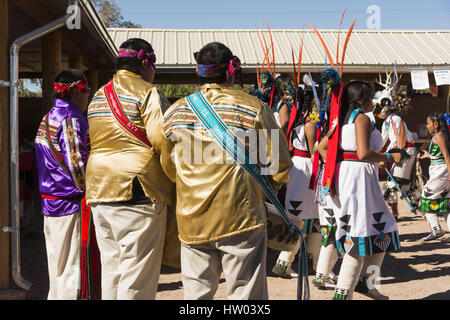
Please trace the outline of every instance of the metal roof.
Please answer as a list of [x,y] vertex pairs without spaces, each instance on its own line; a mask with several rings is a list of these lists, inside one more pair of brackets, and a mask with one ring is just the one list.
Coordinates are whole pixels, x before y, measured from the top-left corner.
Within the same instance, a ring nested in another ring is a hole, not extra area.
[[[378,72],[387,68],[391,68],[396,60],[398,67],[398,72],[408,72],[412,68],[425,68],[429,70],[450,66],[450,30],[353,30],[347,49],[344,63],[346,72]],[[195,64],[193,53],[209,42],[216,41],[221,42],[228,46],[241,60],[244,70],[254,69],[257,63],[260,67],[264,57],[257,31],[261,31],[270,46],[270,36],[267,30],[250,29],[246,30],[234,29],[213,30],[189,29],[131,29],[109,28],[108,32],[118,48],[126,40],[133,37],[143,38],[153,45],[159,68],[176,69],[193,68]],[[286,30],[276,29],[272,32],[277,70],[284,72],[292,69],[292,60],[291,47],[294,53],[296,63],[303,34],[304,44],[302,63],[302,71],[316,71],[323,69],[325,53],[318,37],[312,29],[298,30]],[[319,30],[335,61],[339,30]],[[340,41],[340,54],[341,56],[344,41],[348,30],[341,30]]]

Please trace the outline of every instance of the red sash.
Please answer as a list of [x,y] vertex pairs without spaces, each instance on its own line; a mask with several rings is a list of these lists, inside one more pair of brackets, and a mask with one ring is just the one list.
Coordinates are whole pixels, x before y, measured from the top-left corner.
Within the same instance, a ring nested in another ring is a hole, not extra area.
[[86,198],[84,197],[82,201],[81,220],[81,241],[80,264],[80,288],[78,294],[78,300],[101,300],[101,282],[100,253],[97,244],[94,225],[92,221],[91,209],[86,203]]
[[[309,187],[309,189],[314,190],[315,190],[316,186],[318,170],[319,166],[319,160],[320,162],[319,156],[320,156],[318,151],[316,151],[314,155],[314,160],[311,175]],[[321,127],[318,127],[316,135],[316,144],[320,142],[319,141],[321,133]]]
[[292,156],[296,156],[306,158],[310,158],[311,156],[309,152],[297,149],[294,148],[292,152]]
[[340,132],[339,121],[339,117],[340,101],[342,90],[342,81],[334,90],[332,94],[329,125],[330,129],[334,123],[338,123],[335,129],[331,134],[328,139],[327,155],[326,160],[322,185],[324,191],[332,190],[333,179],[335,170],[338,151],[339,144],[338,146]]
[[[84,196],[81,204],[81,232],[80,255],[80,288],[77,295],[77,300],[101,300],[101,272],[100,253],[97,244],[94,225],[92,221],[91,208],[86,203],[86,198]],[[58,200],[63,198],[49,195],[41,194],[42,198]]]
[[292,128],[296,118],[297,114],[297,102],[296,100],[292,106],[292,108],[290,114],[289,122],[288,123],[287,136],[288,150],[292,149],[291,148],[291,134]]
[[104,93],[108,102],[108,104],[115,118],[121,127],[127,132],[150,148],[152,148],[152,145],[148,139],[145,133],[143,132],[133,124],[129,120],[126,116],[124,112],[115,90],[113,80],[110,80],[104,87]]

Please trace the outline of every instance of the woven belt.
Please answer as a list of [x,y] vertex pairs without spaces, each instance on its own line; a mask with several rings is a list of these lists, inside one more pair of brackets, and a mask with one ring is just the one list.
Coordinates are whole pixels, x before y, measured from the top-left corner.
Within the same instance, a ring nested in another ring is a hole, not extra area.
[[68,197],[61,197],[49,195],[43,194],[41,194],[41,198],[55,200],[67,200],[80,199],[80,201],[83,197],[84,196]]
[[311,156],[309,152],[297,149],[294,148],[292,151],[292,156],[296,156],[306,158],[310,158]]
[[41,198],[56,200],[59,200],[63,198],[49,195],[41,194]]
[[432,159],[431,158],[430,165],[436,165],[445,164],[445,159],[443,158],[440,158],[436,159]]
[[352,161],[359,162],[363,162],[365,161],[360,160],[356,152],[348,152],[344,151],[343,153],[342,151],[341,158],[340,156],[341,161]]

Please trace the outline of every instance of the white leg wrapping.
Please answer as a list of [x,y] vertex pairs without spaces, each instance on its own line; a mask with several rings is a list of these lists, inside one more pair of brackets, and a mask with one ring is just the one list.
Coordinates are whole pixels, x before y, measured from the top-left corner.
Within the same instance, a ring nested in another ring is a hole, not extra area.
[[356,286],[355,291],[362,294],[375,300],[387,300],[390,298],[382,294],[378,291],[380,286],[381,270],[381,266],[383,262],[385,255],[384,251],[383,253],[372,254],[374,255],[364,257],[364,261],[360,276]]
[[351,300],[353,297],[353,292],[356,285],[357,280],[360,274],[362,266],[364,261],[363,257],[355,257],[345,254],[342,263],[339,274],[339,276],[335,291],[334,299],[339,300]]
[[385,252],[380,252],[382,253],[378,253],[368,256],[364,257],[364,263],[361,271],[361,275],[365,277],[372,275],[373,275],[373,269],[377,268],[380,269],[383,262],[385,256]]
[[294,261],[300,247],[301,240],[299,239],[296,244],[293,250],[291,251],[280,251],[280,253],[277,260],[277,264],[282,264],[286,266],[286,269],[289,269]]
[[306,249],[307,253],[312,255],[313,266],[314,270],[317,270],[317,266],[320,253],[322,244],[322,235],[319,233],[313,232],[315,233],[308,234],[306,237]]
[[443,232],[439,222],[439,218],[437,214],[427,213],[425,215],[428,222],[430,226],[432,232],[435,236]]
[[329,244],[327,247],[321,246],[320,253],[317,264],[315,282],[320,285],[326,282],[329,275],[331,271],[336,263],[338,259],[338,253],[336,248],[334,244]]

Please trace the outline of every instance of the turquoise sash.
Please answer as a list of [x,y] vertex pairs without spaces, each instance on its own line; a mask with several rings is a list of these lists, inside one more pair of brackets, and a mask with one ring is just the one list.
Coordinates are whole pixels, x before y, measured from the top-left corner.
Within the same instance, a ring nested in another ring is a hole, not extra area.
[[[298,299],[309,299],[309,292],[307,264],[306,249],[304,238],[302,232],[294,223],[290,221],[283,206],[280,202],[265,176],[261,175],[261,171],[254,158],[245,145],[242,144],[236,136],[223,121],[213,108],[202,92],[197,92],[185,98],[189,106],[197,117],[224,151],[256,180],[269,200],[277,209],[291,232],[297,232],[301,240],[301,245],[299,261],[299,286],[297,296]],[[304,277],[305,279],[305,291],[302,295],[302,283]]]

